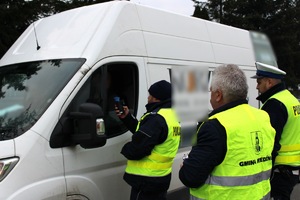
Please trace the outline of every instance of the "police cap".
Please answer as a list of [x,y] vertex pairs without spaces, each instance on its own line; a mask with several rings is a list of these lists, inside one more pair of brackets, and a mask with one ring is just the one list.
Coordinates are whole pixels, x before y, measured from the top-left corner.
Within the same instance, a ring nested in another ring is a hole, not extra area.
[[255,63],[257,69],[256,74],[255,76],[251,77],[252,78],[256,78],[256,79],[265,77],[279,79],[283,79],[286,74],[287,73],[283,71],[276,67],[262,63],[258,62]]

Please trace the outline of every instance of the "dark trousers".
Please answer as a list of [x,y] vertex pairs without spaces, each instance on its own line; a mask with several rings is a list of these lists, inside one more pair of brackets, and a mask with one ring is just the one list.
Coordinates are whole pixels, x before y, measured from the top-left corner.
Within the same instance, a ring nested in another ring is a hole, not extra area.
[[166,200],[167,191],[162,191],[156,192],[144,191],[132,188],[131,191],[130,200]]
[[292,175],[294,174],[290,171],[292,170],[288,170],[284,172],[274,172],[272,177],[271,178],[271,198],[272,196],[274,200],[290,200],[290,196],[292,192],[294,187],[299,181],[299,175]]

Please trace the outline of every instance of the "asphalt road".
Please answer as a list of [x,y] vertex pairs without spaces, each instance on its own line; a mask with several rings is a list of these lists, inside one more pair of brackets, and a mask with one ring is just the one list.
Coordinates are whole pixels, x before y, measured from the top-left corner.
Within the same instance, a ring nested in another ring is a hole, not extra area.
[[291,200],[300,200],[300,183],[296,185],[293,191],[291,196]]

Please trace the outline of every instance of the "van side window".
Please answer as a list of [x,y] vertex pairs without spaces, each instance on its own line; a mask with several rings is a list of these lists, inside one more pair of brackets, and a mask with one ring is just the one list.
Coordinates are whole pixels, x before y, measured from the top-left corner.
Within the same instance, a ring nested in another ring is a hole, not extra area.
[[100,67],[92,74],[80,90],[76,96],[73,100],[70,106],[71,110],[67,111],[77,111],[80,105],[85,102],[94,103],[100,106],[104,113],[105,135],[109,138],[119,135],[127,131],[127,129],[123,123],[118,117],[115,113],[114,108],[115,105],[114,100],[114,96],[119,96],[124,103],[124,105],[128,106],[131,112],[136,116],[136,112],[138,97],[138,83],[137,79],[138,75],[137,65],[130,63],[111,63]]

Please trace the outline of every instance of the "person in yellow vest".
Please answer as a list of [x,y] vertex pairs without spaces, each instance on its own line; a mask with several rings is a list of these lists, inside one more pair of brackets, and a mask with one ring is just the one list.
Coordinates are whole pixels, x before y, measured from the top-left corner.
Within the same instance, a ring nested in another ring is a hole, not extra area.
[[256,99],[262,102],[262,106],[261,109],[266,111],[269,114],[272,126],[276,131],[274,149],[272,154],[274,167],[273,168],[273,174],[271,180],[271,195],[274,200],[289,200],[294,187],[299,181],[300,157],[300,102],[286,89],[282,80],[286,74],[285,72],[276,67],[262,63],[256,62],[257,71],[255,76],[251,77],[257,79],[257,86],[256,88],[260,94]]
[[213,200],[270,199],[270,179],[272,164],[272,159],[271,155],[274,143],[275,131],[272,127],[267,113],[266,112],[248,105],[247,99],[248,87],[246,77],[242,70],[241,71],[237,65],[229,64],[217,67],[213,73],[213,75],[210,89],[211,93],[210,101],[213,111],[209,114],[209,118],[202,123],[198,129],[196,135],[196,143],[192,148],[188,156],[184,161],[179,172],[179,178],[184,185],[190,188],[190,200],[196,200],[204,199]]
[[126,170],[125,168],[124,180],[132,187],[130,200],[166,200],[167,191],[169,187],[171,179],[171,174],[173,161],[178,149],[180,140],[180,125],[177,119],[175,112],[171,107],[171,84],[165,80],[161,80],[151,85],[149,89],[148,103],[146,107],[147,112],[143,115],[139,121],[131,114],[129,112],[128,107],[124,106],[124,113],[121,115],[116,107],[116,112],[117,114],[132,133],[133,133],[132,140],[124,145],[121,152],[128,160]]

